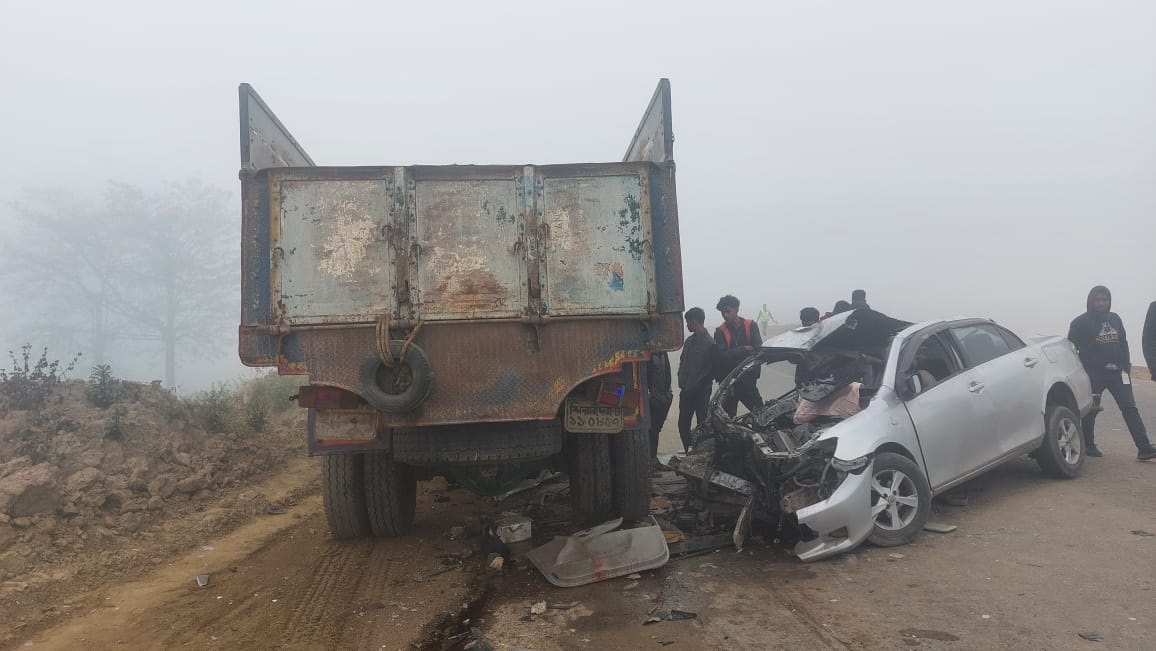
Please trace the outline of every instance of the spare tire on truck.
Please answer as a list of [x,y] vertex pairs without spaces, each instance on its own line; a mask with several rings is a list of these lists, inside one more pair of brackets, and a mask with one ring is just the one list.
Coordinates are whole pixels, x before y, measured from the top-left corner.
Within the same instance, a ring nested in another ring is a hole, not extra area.
[[390,356],[399,362],[393,366],[387,365],[375,351],[361,364],[359,376],[363,396],[369,404],[385,413],[403,413],[415,410],[428,396],[433,387],[434,373],[429,358],[423,349],[417,345],[399,340],[390,340],[389,345]]

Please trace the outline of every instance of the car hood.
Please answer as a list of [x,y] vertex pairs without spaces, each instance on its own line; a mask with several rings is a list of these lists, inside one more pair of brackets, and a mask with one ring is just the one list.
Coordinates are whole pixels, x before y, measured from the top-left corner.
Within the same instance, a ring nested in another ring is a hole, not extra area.
[[831,316],[813,325],[796,328],[766,340],[762,345],[763,357],[783,355],[788,357],[793,353],[805,353],[815,350],[832,349],[861,352],[886,344],[891,337],[910,326],[908,322],[895,319],[870,309],[858,309]]

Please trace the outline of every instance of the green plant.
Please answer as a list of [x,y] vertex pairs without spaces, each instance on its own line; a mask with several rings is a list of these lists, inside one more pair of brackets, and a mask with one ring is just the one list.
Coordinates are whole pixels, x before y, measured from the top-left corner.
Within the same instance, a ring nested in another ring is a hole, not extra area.
[[121,382],[112,375],[110,364],[99,364],[92,368],[86,388],[86,397],[91,404],[102,409],[106,409],[115,403],[120,397]]
[[299,376],[280,376],[274,373],[258,377],[245,383],[242,388],[244,399],[242,411],[244,424],[248,431],[258,432],[265,430],[270,415],[280,413],[294,406],[293,399],[301,386],[306,380]]
[[268,406],[256,400],[250,399],[243,404],[243,420],[245,427],[248,431],[257,432],[263,431],[267,424],[268,418]]
[[307,378],[303,376],[280,376],[275,373],[271,373],[246,382],[243,388],[247,398],[247,402],[263,405],[268,413],[273,414],[280,413],[296,406],[293,401],[301,386],[307,382]]
[[125,408],[121,405],[116,405],[112,410],[112,416],[107,427],[104,435],[106,439],[113,440],[123,440],[124,436],[124,432],[122,428],[121,419],[125,414]]
[[238,397],[235,390],[231,389],[227,384],[215,384],[210,389],[197,393],[187,401],[195,419],[208,433],[235,433],[238,428]]
[[38,360],[32,361],[31,344],[23,344],[19,358],[14,351],[8,351],[12,362],[12,370],[0,369],[0,408],[20,410],[34,410],[43,406],[51,394],[64,380],[67,374],[74,369],[80,357],[79,353],[65,365],[59,360],[49,360],[47,348],[44,348]]

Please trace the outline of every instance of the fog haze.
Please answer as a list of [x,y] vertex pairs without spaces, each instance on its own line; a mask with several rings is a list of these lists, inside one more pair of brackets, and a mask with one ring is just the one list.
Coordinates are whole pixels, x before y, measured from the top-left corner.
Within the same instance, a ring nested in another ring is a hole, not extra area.
[[[620,159],[659,77],[670,77],[687,307],[701,305],[716,324],[715,301],[724,293],[736,294],[752,318],[765,301],[780,322],[793,322],[804,305],[826,310],[861,286],[876,309],[912,321],[966,314],[991,317],[1025,333],[1063,333],[1093,284],[1109,285],[1137,352],[1145,308],[1156,296],[1152,267],[1156,229],[1156,6],[1149,2],[768,2],[764,3],[590,2],[561,5],[500,2],[205,2],[188,4],[113,2],[11,2],[0,25],[0,144],[0,233],[21,227],[11,204],[27,189],[63,188],[82,196],[99,196],[111,180],[151,189],[190,178],[230,191],[239,229],[237,83],[251,82],[318,165],[606,162]],[[193,363],[188,388],[234,376],[241,370],[231,341],[222,356]],[[0,324],[0,338],[9,348],[24,341],[8,315]],[[136,379],[161,378],[161,372],[133,362]]]

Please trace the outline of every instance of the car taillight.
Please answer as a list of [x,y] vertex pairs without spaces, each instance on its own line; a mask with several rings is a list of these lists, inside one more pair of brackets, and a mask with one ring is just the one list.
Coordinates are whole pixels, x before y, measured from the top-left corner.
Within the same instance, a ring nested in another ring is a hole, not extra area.
[[300,388],[298,396],[298,404],[302,407],[325,409],[355,409],[363,404],[362,399],[357,395],[339,388],[334,387],[309,385]]

